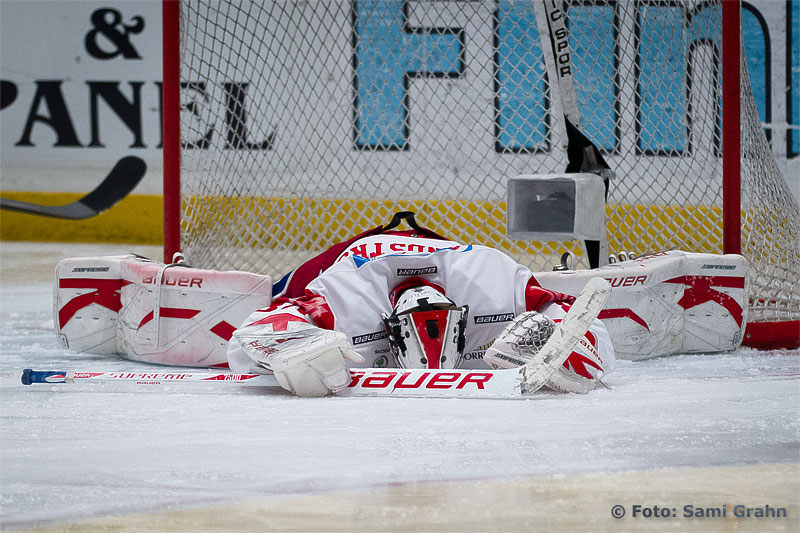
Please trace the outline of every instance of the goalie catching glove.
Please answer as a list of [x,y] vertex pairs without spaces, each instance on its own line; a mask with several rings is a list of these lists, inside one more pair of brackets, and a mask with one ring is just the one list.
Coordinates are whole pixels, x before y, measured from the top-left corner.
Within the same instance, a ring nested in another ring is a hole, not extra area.
[[[536,311],[527,311],[515,317],[486,351],[483,359],[495,369],[519,367],[531,361],[555,331],[555,322],[550,318]],[[599,357],[596,347],[596,338],[590,329],[581,340],[559,370],[554,373],[545,386],[555,391],[564,392],[586,393],[594,389],[604,373],[603,364]]]
[[238,329],[233,334],[243,354],[232,354],[230,345],[228,357],[231,362],[238,360],[241,364],[244,354],[253,364],[247,365],[247,371],[262,373],[266,370],[271,371],[281,386],[295,395],[305,397],[319,397],[342,390],[350,383],[350,375],[346,362],[364,363],[363,358],[355,352],[344,333],[319,328],[310,323],[294,309],[287,309],[283,312],[273,313],[263,319]]

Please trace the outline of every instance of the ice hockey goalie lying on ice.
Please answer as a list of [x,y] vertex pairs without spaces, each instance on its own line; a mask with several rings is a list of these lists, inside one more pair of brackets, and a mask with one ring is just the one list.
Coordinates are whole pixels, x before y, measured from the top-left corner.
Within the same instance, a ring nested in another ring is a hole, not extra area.
[[[411,231],[389,231],[381,227],[334,246],[272,285],[268,277],[248,273],[208,271],[132,258],[93,258],[68,261],[57,268],[56,319],[63,342],[76,350],[98,352],[101,339],[103,349],[133,360],[174,365],[219,366],[228,363],[235,372],[273,372],[284,388],[303,396],[323,395],[347,386],[350,367],[457,368],[508,368],[520,365],[535,354],[588,280],[601,275],[614,287],[603,312],[546,387],[556,391],[587,392],[613,369],[615,357],[639,359],[675,353],[727,351],[738,347],[746,320],[747,269],[743,257],[732,255],[693,254],[674,251],[591,270],[534,273],[496,249],[453,242],[415,224]],[[103,260],[122,263],[108,275],[122,297],[117,304],[88,290],[73,278],[98,269],[91,265]],[[89,316],[93,311],[111,316],[102,336],[86,330],[103,322]],[[116,338],[111,340],[112,319]]]
[[[231,370],[244,373],[272,371],[283,387],[299,395],[321,395],[344,388],[351,380],[347,367],[462,368],[515,367],[525,363],[546,340],[574,298],[539,286],[528,269],[497,250],[482,246],[464,245],[432,236],[424,237],[413,231],[366,236],[349,244],[325,270],[304,286],[302,296],[277,298],[268,308],[254,312],[234,334],[227,352]],[[548,385],[555,390],[585,392],[593,388],[599,379],[614,368],[614,351],[605,326],[597,319],[583,340]],[[287,292],[298,291],[290,278]]]

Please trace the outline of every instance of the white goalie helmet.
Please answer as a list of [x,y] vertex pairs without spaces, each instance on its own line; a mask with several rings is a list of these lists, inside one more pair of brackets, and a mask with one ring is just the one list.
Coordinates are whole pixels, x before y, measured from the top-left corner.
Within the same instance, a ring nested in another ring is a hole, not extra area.
[[425,285],[411,288],[401,293],[391,315],[382,315],[391,348],[401,368],[453,369],[459,366],[464,348],[468,306],[459,306],[434,287]]

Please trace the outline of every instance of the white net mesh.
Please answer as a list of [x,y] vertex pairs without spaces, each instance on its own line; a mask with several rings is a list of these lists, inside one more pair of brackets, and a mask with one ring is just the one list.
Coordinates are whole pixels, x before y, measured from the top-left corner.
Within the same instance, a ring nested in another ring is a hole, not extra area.
[[742,253],[749,261],[751,280],[750,312],[748,319],[752,322],[765,321],[800,320],[800,209],[780,171],[773,157],[768,157],[770,149],[759,120],[752,94],[745,60],[743,55],[741,65],[742,72],[741,111],[742,121],[741,150],[742,180],[741,185]]
[[[567,162],[560,96],[550,82],[532,0],[418,1],[392,0],[289,0],[250,2],[186,1],[181,5],[182,79],[182,201],[181,246],[189,263],[199,267],[250,270],[278,277],[332,244],[390,220],[394,211],[415,210],[418,222],[456,240],[497,247],[534,269],[549,269],[565,251],[573,252],[585,267],[587,254],[580,242],[536,242],[513,240],[506,235],[506,178],[520,174],[564,172]],[[581,128],[603,153],[617,177],[611,181],[607,209],[609,249],[642,252],[678,248],[694,251],[722,253],[721,75],[721,10],[718,2],[591,2],[576,0],[565,3]],[[747,84],[742,84],[743,252],[753,263],[756,319],[799,317],[797,207],[771,157]]]

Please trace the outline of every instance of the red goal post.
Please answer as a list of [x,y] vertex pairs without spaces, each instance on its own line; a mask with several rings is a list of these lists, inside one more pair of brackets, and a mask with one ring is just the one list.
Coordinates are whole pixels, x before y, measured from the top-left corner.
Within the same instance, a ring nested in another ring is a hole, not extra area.
[[[548,269],[564,251],[573,252],[585,267],[586,252],[581,242],[529,242],[510,239],[506,233],[504,181],[515,174],[564,172],[566,143],[559,95],[542,55],[532,0],[397,0],[214,2],[164,0],[164,260],[181,250],[194,267],[245,269],[278,277],[334,242],[388,221],[394,211],[413,210],[423,223],[457,240],[495,246],[536,270]],[[746,345],[765,347],[800,346],[800,287],[798,283],[798,206],[777,168],[756,112],[740,42],[741,22],[739,0],[617,2],[570,0],[565,2],[582,130],[596,143],[618,177],[610,183],[606,212],[609,249],[641,253],[672,248],[711,253],[741,253],[750,261],[752,284]]]

